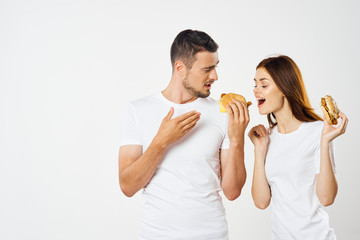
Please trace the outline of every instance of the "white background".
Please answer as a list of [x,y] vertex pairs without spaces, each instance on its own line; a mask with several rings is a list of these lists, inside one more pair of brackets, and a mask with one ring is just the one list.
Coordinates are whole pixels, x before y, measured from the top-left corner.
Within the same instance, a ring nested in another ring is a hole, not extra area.
[[[263,58],[275,53],[285,54],[294,59],[301,69],[310,99],[316,111],[320,113],[319,103],[322,95],[331,94],[350,120],[347,133],[336,140],[336,157],[339,192],[334,205],[326,209],[330,216],[330,222],[339,239],[354,240],[360,237],[359,209],[360,195],[358,184],[360,180],[359,169],[358,139],[360,118],[358,107],[359,82],[360,32],[359,1],[211,1],[74,1],[36,1],[0,0],[0,239],[34,239],[39,240],[56,239],[119,239],[130,240],[138,238],[142,203],[141,192],[129,199],[122,194],[118,185],[117,159],[122,111],[127,101],[155,93],[165,88],[171,77],[169,50],[173,40],[180,31],[188,28],[206,31],[219,45],[220,63],[218,69],[219,81],[213,86],[212,97],[217,99],[222,92],[239,92],[255,103],[252,92],[255,67]],[[248,178],[240,198],[232,202],[224,199],[230,231],[230,239],[270,239],[270,208],[264,211],[256,209],[252,201],[250,191],[253,163],[253,147],[246,138],[245,154]],[[254,104],[250,109],[251,117],[249,128],[260,123],[266,123],[266,117],[260,116]]]

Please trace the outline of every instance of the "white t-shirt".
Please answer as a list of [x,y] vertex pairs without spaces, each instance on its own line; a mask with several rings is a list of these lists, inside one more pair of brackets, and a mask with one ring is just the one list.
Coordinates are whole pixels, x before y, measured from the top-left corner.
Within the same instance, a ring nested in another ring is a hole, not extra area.
[[[296,131],[288,134],[282,134],[278,132],[277,125],[271,130],[270,139],[265,165],[266,177],[271,189],[272,223],[272,240],[331,240],[336,239],[333,229],[329,227],[329,220],[328,215],[322,208],[316,193],[316,176],[320,171],[320,147],[321,135],[324,123],[321,121],[314,122],[303,122]],[[333,148],[332,142],[330,145],[330,156],[335,171]]]
[[145,240],[228,240],[228,232],[224,209],[219,191],[221,191],[220,180],[220,172],[219,149],[229,149],[229,140],[227,136],[227,114],[220,113],[217,102],[210,98],[199,98],[189,104],[177,104],[169,101],[160,92],[158,94],[153,95],[133,101],[128,104],[123,116],[121,145],[135,144],[143,146],[144,153],[156,134],[163,119],[167,114],[172,106],[175,110],[173,118],[189,111],[196,110],[201,113],[201,117],[194,128],[178,141],[168,146],[164,153],[163,158],[151,180],[143,191],[144,202],[141,229],[141,239]]

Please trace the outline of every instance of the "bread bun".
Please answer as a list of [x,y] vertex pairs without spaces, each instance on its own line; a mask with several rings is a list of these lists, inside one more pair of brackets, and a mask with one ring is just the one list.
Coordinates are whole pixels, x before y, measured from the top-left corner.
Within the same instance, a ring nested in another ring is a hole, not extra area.
[[332,97],[328,95],[327,95],[323,98],[321,98],[321,108],[327,122],[331,125],[335,125],[339,122],[337,120],[339,117],[339,110],[336,103]]
[[235,99],[236,100],[238,100],[242,102],[248,107],[253,103],[249,102],[246,102],[246,100],[243,96],[238,94],[233,93],[223,94],[225,93],[221,94],[221,98],[218,102],[218,103],[220,107],[220,112],[225,113],[223,112],[227,112],[226,107],[229,104]]

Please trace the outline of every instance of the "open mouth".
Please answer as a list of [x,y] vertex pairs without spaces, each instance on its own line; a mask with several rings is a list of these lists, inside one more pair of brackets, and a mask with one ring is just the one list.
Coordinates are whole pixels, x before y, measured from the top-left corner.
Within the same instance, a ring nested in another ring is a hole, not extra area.
[[204,86],[209,89],[211,88],[211,83],[207,83],[209,84],[205,84]]
[[266,100],[263,98],[257,98],[258,103],[258,107],[262,106]]

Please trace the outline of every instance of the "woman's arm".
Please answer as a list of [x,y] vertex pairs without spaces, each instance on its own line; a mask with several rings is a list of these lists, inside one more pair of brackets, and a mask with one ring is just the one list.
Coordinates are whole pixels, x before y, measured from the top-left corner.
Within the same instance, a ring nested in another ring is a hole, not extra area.
[[252,195],[255,206],[261,209],[265,209],[269,206],[271,198],[271,191],[266,178],[265,169],[265,162],[267,150],[269,139],[268,133],[263,125],[258,125],[250,130],[249,134],[248,134],[255,147],[254,156],[255,154],[254,171],[253,176],[252,191]]
[[321,141],[320,148],[320,172],[317,176],[316,188],[316,192],[320,202],[323,206],[327,206],[331,205],[334,201],[337,194],[338,187],[330,155],[330,143],[326,141]]
[[270,188],[267,181],[265,173],[265,160],[266,152],[257,150],[255,148],[255,156],[254,171],[253,176],[252,191],[252,195],[255,206],[261,209],[264,209],[268,207],[270,203],[271,197],[271,193]]
[[330,125],[324,120],[324,127],[322,133],[320,147],[320,172],[317,176],[316,188],[316,192],[320,202],[323,206],[327,206],[332,205],[334,201],[337,194],[338,189],[338,185],[336,179],[330,155],[330,142],[337,137],[345,133],[348,122],[346,115],[340,112],[340,116],[342,120],[340,125],[338,127],[334,127]]

